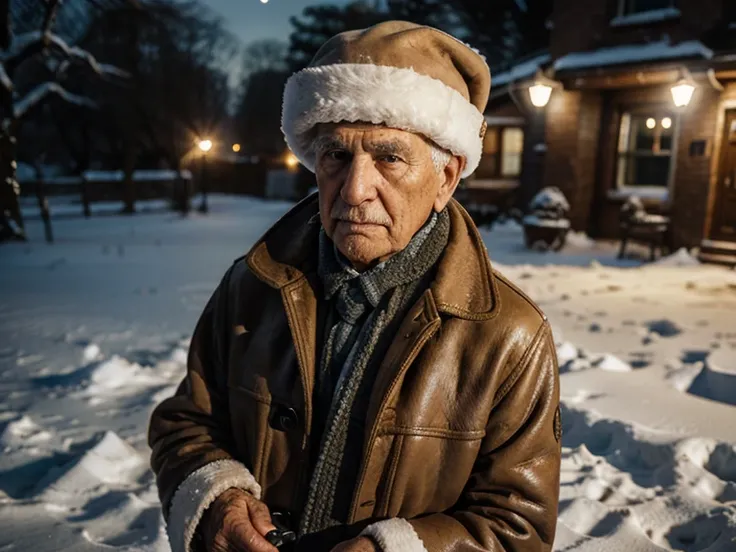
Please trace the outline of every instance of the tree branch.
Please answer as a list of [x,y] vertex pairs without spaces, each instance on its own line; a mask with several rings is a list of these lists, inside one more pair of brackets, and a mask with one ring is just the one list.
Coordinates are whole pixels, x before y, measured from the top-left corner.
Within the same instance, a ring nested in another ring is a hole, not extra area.
[[86,64],[96,73],[101,76],[115,76],[123,78],[129,78],[129,73],[111,65],[99,63],[91,53],[76,46],[69,46],[60,36],[53,34],[48,35],[49,44],[55,47],[69,59],[80,61]]
[[13,106],[13,116],[17,122],[27,115],[32,109],[41,104],[44,99],[52,94],[56,94],[64,100],[70,103],[75,104],[81,107],[97,108],[97,104],[88,98],[71,93],[66,90],[56,82],[47,82],[37,86],[32,90],[23,98],[15,102]]
[[101,76],[116,76],[122,78],[129,78],[129,73],[111,65],[99,63],[92,54],[78,47],[69,45],[60,36],[47,32],[34,31],[20,35],[14,40],[12,48],[2,59],[8,75],[12,74],[19,64],[36,54],[41,53],[48,48],[52,47],[68,59],[85,63],[96,73]]
[[8,93],[12,93],[13,87],[13,83],[6,72],[4,66],[0,61],[0,86]]
[[44,20],[43,24],[42,29],[43,34],[49,34],[55,20],[57,11],[60,4],[60,0],[45,0],[44,2],[46,5],[46,12],[44,15]]

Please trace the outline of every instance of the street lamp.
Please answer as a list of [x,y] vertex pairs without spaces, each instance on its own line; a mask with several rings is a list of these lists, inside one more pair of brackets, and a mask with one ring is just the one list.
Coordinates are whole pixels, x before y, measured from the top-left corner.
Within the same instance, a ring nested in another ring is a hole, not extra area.
[[208,185],[207,176],[207,153],[213,148],[213,142],[209,139],[203,139],[198,142],[198,146],[202,154],[200,171],[200,175],[202,198],[198,211],[203,214],[208,212],[207,189]]
[[534,85],[530,86],[529,91],[531,101],[534,106],[541,108],[547,105],[551,96],[552,87],[545,84],[535,83]]
[[290,151],[286,154],[285,163],[287,165],[288,169],[293,170],[297,167],[299,162],[297,157]]
[[234,143],[232,146],[232,151],[236,153],[240,152],[241,148],[240,144],[238,143]]
[[534,79],[534,83],[529,88],[529,92],[531,103],[538,108],[542,108],[546,106],[550,99],[553,88],[559,88],[561,84],[547,77],[541,69],[538,69]]

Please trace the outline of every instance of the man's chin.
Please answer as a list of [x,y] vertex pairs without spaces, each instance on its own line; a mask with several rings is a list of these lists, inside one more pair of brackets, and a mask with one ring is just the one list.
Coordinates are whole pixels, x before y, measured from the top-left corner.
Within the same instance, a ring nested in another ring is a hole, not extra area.
[[383,256],[381,253],[367,237],[359,234],[350,234],[341,237],[336,243],[341,253],[356,267],[367,267],[375,264],[377,260]]

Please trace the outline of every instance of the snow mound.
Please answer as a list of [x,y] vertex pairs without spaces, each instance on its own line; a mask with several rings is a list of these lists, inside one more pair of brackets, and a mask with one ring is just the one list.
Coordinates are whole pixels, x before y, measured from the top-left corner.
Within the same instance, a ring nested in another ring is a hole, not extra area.
[[128,549],[140,550],[139,546],[144,543],[149,546],[154,543],[162,548],[154,547],[149,549],[154,550],[169,550],[160,508],[155,500],[152,504],[131,493],[111,493],[98,499],[88,509],[88,517],[93,517],[84,529],[84,538],[93,543]]
[[97,344],[93,343],[86,346],[83,352],[83,357],[84,361],[91,362],[97,360],[101,355],[101,349]]
[[701,264],[697,259],[691,255],[685,247],[679,249],[673,254],[663,257],[651,263],[653,265],[662,266],[681,267],[696,266]]
[[90,373],[89,384],[83,393],[95,399],[103,399],[108,397],[134,393],[142,388],[152,387],[168,383],[167,370],[158,370],[158,364],[155,368],[145,367],[116,355],[96,366]]
[[578,349],[571,343],[566,341],[562,343],[556,347],[557,353],[558,364],[561,366],[572,360],[576,359],[578,356]]
[[51,433],[43,429],[28,416],[23,416],[8,423],[0,434],[0,445],[5,449],[23,448],[47,441],[53,437]]
[[702,438],[677,439],[649,429],[603,418],[596,414],[563,406],[563,456],[561,473],[560,510],[555,551],[588,552],[690,550],[730,551],[736,538],[736,488],[734,484],[736,451],[733,445]]
[[59,467],[51,469],[47,475],[36,485],[36,491],[44,501],[61,504],[68,506],[80,499],[85,500],[92,494],[98,492],[101,485],[108,486],[124,487],[132,485],[148,471],[148,463],[139,453],[112,431],[108,431],[92,441],[86,451]]
[[703,370],[704,377],[709,393],[709,397],[715,400],[729,404],[736,405],[736,361],[734,353],[724,349],[720,349],[710,353],[706,360]]
[[566,241],[566,247],[570,248],[581,249],[591,249],[595,248],[596,242],[588,236],[583,232],[578,232],[572,231],[567,234]]
[[607,353],[601,356],[594,361],[593,360],[593,365],[599,369],[611,372],[628,372],[632,371],[632,367],[627,363],[623,361],[614,355]]

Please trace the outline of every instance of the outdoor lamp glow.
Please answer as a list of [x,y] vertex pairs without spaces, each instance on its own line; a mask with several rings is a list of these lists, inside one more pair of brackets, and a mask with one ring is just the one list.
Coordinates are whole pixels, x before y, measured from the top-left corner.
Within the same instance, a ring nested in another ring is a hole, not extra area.
[[297,166],[299,162],[297,158],[292,152],[288,152],[285,158],[285,162],[288,168],[293,169]]
[[537,82],[533,85],[529,87],[529,93],[532,104],[536,107],[545,107],[549,102],[552,90],[551,86]]
[[210,151],[213,145],[212,141],[208,139],[203,139],[205,140],[200,140],[198,144],[199,149],[204,153],[206,153]]
[[676,107],[685,107],[689,104],[696,87],[685,79],[681,79],[676,85],[672,86],[671,91],[674,103]]
[[240,151],[241,147],[240,144],[236,143],[235,142],[232,146],[232,151],[236,153]]

